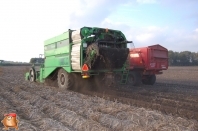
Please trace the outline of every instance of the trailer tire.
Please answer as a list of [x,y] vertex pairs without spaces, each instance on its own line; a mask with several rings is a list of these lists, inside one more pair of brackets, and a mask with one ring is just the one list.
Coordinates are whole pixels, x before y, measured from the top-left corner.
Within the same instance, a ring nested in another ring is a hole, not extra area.
[[29,71],[29,75],[28,78],[30,82],[35,82],[36,80],[36,73],[34,68],[32,66]]
[[156,75],[154,74],[155,75],[151,75],[145,76],[145,79],[142,79],[142,83],[146,85],[154,85],[156,81]]
[[150,75],[148,79],[148,84],[150,85],[154,85],[156,81],[156,75],[154,74],[155,75]]
[[72,85],[72,82],[71,75],[65,71],[65,70],[61,68],[60,70],[59,68],[58,75],[58,81],[57,79],[58,83],[57,81],[59,89],[71,89]]
[[142,83],[146,85],[148,85],[148,78],[147,77],[143,79],[142,78]]
[[128,84],[134,86],[139,86],[141,83],[141,76],[140,72],[136,71],[132,71],[129,73],[128,80]]

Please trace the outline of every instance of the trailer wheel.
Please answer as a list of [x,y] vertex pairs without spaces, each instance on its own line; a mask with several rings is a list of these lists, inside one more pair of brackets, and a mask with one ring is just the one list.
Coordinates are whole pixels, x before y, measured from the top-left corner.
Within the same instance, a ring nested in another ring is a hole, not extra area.
[[140,85],[141,81],[141,74],[137,71],[132,71],[129,73],[128,80],[128,84],[133,86],[137,86]]
[[142,83],[146,85],[154,85],[156,81],[156,75],[148,75],[147,77],[146,75],[144,79],[142,79]]
[[142,83],[146,85],[148,85],[148,78],[146,76],[143,80],[142,78]]
[[72,81],[69,73],[67,73],[64,69],[60,69],[58,72],[58,87],[61,89],[71,89],[72,83]]
[[150,85],[154,85],[154,84],[156,81],[156,75],[150,75],[148,78],[148,84]]
[[30,82],[34,82],[36,79],[36,73],[34,68],[32,67],[31,69],[30,67],[29,74],[28,78]]

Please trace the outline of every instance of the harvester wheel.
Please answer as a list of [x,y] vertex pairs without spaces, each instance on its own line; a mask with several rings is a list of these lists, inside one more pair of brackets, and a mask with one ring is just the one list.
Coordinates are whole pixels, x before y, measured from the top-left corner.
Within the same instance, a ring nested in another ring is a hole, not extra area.
[[65,69],[60,69],[58,72],[58,87],[61,89],[70,89],[72,85],[72,82],[71,75],[64,70]]
[[156,81],[156,75],[154,74],[155,75],[151,75],[145,76],[145,79],[142,79],[142,83],[146,85],[154,85]]
[[31,69],[30,67],[29,74],[28,78],[30,82],[34,82],[36,79],[36,73],[34,68],[32,67]]
[[141,76],[140,72],[136,71],[132,71],[129,73],[128,80],[128,84],[133,86],[137,86],[141,84]]

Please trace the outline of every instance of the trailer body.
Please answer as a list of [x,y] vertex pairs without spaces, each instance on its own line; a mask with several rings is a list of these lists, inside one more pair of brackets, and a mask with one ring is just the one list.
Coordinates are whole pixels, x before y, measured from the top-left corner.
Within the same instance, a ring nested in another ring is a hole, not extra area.
[[[164,73],[161,71],[169,69],[168,68],[168,50],[164,47],[158,44],[154,45],[153,45],[146,47],[136,48],[130,49],[130,52],[128,60],[129,61],[129,65],[128,69],[133,73],[135,72],[135,73],[134,77],[138,77],[140,78],[135,78],[132,80],[136,79],[135,86],[140,80],[145,84],[149,84],[153,85],[155,82],[156,78],[155,74],[160,74]],[[148,82],[148,81],[152,81],[153,82]],[[149,79],[151,80],[148,80]]]
[[138,48],[130,49],[130,59],[129,57],[130,65],[130,69],[143,69],[147,72],[160,74],[160,71],[169,69],[168,68],[168,50],[160,45],[158,43],[157,45],[153,45],[151,46]]

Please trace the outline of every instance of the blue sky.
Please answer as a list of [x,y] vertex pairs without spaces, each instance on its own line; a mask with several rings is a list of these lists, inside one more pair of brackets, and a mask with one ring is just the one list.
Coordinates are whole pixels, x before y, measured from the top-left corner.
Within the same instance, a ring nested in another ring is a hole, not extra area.
[[196,0],[122,0],[115,1],[111,0],[68,0],[49,0],[51,1],[43,0],[38,1],[32,0],[1,0],[0,3],[0,48],[0,59],[15,61],[21,61],[28,62],[31,57],[38,57],[39,54],[43,54],[43,41],[49,38],[62,33],[69,29],[77,29],[84,26],[110,28],[120,30],[125,34],[128,40],[132,40],[137,48],[155,44],[159,44],[165,47],[169,50],[178,51],[186,51],[198,52],[198,7],[197,9],[198,1]]

